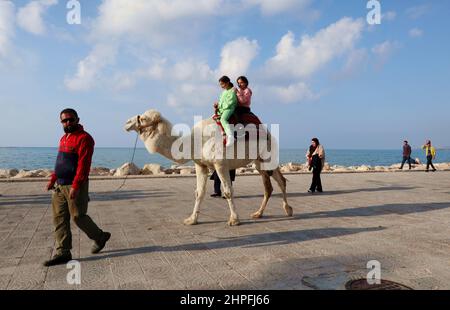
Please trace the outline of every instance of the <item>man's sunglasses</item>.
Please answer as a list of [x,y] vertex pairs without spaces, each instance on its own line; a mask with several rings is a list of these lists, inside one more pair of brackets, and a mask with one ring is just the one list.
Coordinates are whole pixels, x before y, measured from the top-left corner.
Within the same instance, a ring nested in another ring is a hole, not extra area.
[[76,118],[69,118],[61,120],[61,123],[68,123],[66,122],[74,123],[76,120]]

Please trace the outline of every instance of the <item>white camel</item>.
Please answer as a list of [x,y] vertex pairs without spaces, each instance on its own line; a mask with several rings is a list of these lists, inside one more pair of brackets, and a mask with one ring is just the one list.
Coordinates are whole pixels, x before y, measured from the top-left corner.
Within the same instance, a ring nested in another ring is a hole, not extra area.
[[[189,225],[196,225],[198,222],[198,217],[201,204],[205,196],[206,185],[208,178],[208,168],[215,169],[223,185],[223,195],[227,200],[230,211],[230,217],[227,225],[233,226],[241,224],[233,201],[233,192],[229,170],[244,167],[253,162],[255,163],[255,167],[262,177],[264,186],[264,197],[260,207],[255,213],[251,214],[251,218],[261,218],[263,214],[273,190],[270,178],[272,176],[281,188],[283,200],[283,207],[287,216],[293,216],[293,211],[287,202],[286,191],[286,181],[277,164],[275,169],[267,171],[261,169],[264,163],[260,156],[251,158],[248,151],[248,146],[249,140],[246,141],[246,154],[244,159],[236,159],[237,150],[232,158],[227,158],[227,156],[215,156],[214,149],[216,144],[211,142],[211,136],[202,135],[200,141],[201,155],[195,153],[194,146],[190,151],[190,156],[186,156],[182,158],[175,156],[173,150],[178,149],[181,140],[183,142],[181,148],[185,147],[186,143],[192,143],[189,145],[195,145],[194,133],[198,130],[202,133],[204,133],[205,128],[217,127],[213,119],[209,119],[203,120],[196,124],[189,135],[172,135],[172,124],[166,119],[156,110],[149,110],[141,115],[136,116],[128,120],[125,126],[125,131],[137,131],[141,139],[150,153],[158,153],[167,158],[179,164],[184,164],[193,159],[195,166],[197,183],[195,204],[191,216],[184,220],[184,224]],[[269,134],[269,139],[273,138]]]

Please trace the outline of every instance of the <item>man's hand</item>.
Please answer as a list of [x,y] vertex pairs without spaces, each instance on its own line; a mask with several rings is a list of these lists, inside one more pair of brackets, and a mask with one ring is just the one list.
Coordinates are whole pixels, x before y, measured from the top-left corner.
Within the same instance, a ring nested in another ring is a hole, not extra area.
[[77,189],[71,188],[70,191],[70,198],[71,200],[75,200],[78,196],[79,192],[79,189]]
[[46,188],[48,192],[49,191],[53,189],[55,184],[56,183],[51,181],[47,184]]

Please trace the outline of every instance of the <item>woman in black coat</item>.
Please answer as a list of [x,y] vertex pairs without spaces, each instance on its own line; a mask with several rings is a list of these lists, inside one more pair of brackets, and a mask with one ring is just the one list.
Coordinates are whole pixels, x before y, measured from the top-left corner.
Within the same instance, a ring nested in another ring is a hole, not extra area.
[[309,170],[313,169],[313,177],[311,185],[308,191],[310,193],[315,193],[316,191],[321,193],[323,191],[320,174],[323,168],[325,161],[325,152],[323,146],[319,142],[318,138],[313,138],[312,143],[306,155],[309,163]]

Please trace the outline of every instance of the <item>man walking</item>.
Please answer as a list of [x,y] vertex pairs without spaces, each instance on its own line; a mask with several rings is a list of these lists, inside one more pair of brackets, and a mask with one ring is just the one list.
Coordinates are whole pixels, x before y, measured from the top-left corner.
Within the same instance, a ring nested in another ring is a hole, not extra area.
[[431,145],[431,141],[429,140],[427,140],[425,145],[422,146],[422,149],[425,150],[426,156],[427,161],[426,172],[428,172],[431,165],[433,173],[436,169],[431,161],[434,160],[436,156],[436,152],[435,148]]
[[83,126],[79,124],[79,120],[77,112],[72,109],[65,109],[60,114],[60,118],[65,134],[60,141],[58,155],[56,160],[55,169],[47,186],[47,190],[54,190],[52,197],[53,220],[55,228],[56,249],[56,253],[54,257],[44,263],[44,266],[51,266],[66,263],[72,259],[71,253],[72,243],[72,238],[70,226],[70,218],[91,239],[95,242],[91,251],[94,254],[101,251],[112,235],[108,232],[103,232],[93,221],[87,214],[88,203],[89,199],[88,193],[89,187],[89,183],[88,179],[95,143],[93,139],[88,133],[84,131]]
[[404,142],[403,149],[403,158],[402,163],[400,169],[401,170],[402,170],[404,165],[407,160],[408,162],[410,171],[411,169],[411,152],[412,154],[411,146],[407,143],[409,142],[405,140]]

